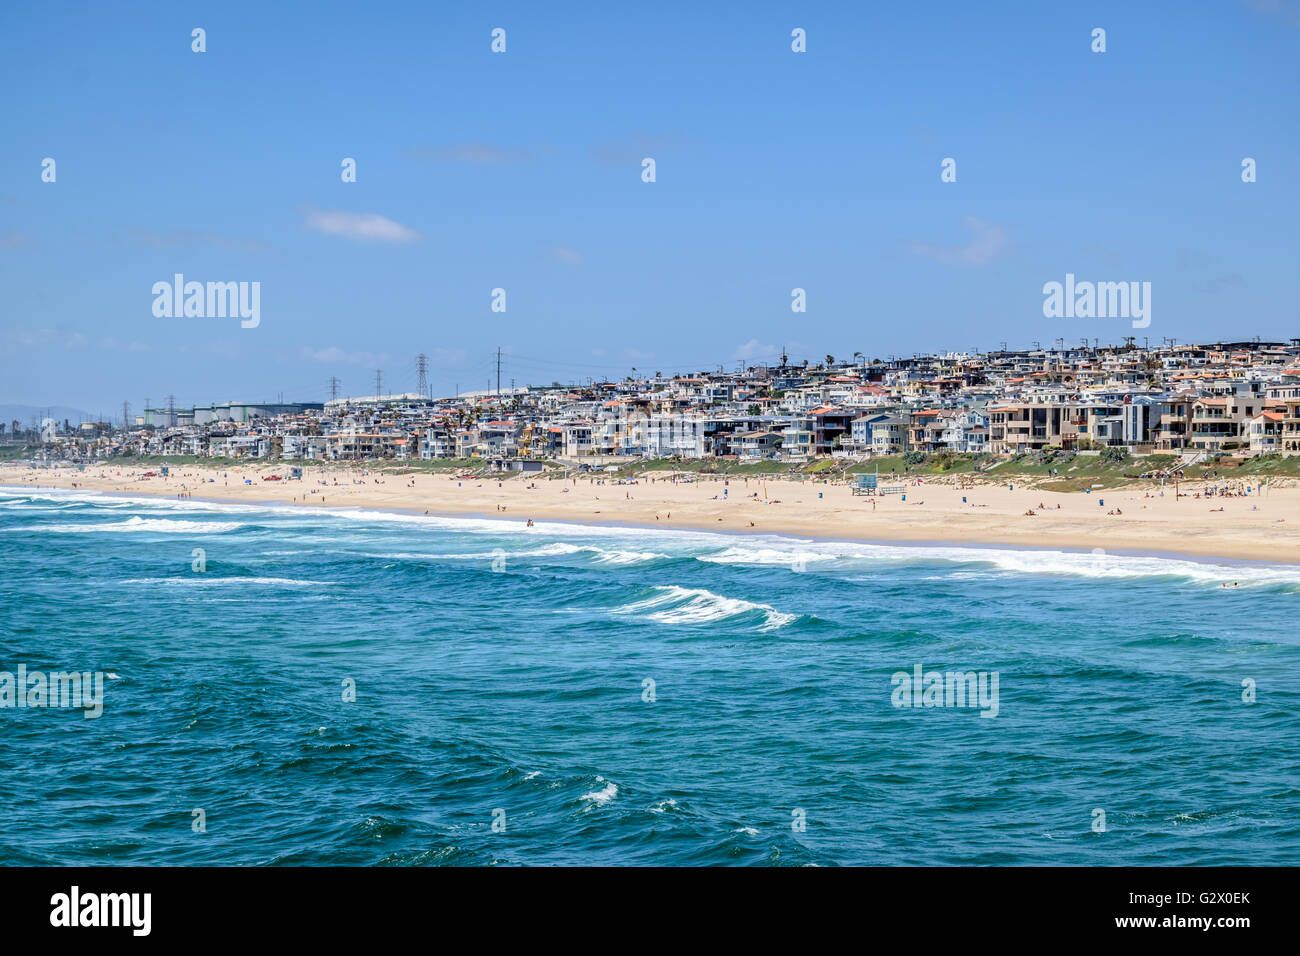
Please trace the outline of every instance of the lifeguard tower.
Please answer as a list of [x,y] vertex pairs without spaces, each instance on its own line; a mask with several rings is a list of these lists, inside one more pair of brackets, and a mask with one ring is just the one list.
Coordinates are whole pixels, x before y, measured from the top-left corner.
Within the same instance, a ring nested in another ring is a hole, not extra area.
[[876,496],[902,493],[904,489],[903,484],[881,484],[878,472],[870,474],[859,474],[855,476],[856,481],[851,490],[853,495],[863,495]]

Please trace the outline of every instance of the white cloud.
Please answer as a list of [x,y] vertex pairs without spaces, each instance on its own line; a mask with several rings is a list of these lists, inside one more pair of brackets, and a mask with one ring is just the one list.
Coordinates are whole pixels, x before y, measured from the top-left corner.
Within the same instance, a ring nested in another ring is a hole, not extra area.
[[603,165],[618,166],[638,166],[644,157],[654,157],[664,153],[681,149],[688,145],[685,137],[677,132],[658,133],[638,131],[618,139],[604,142],[593,146],[591,151],[594,159]]
[[733,351],[732,359],[745,361],[776,356],[780,351],[773,345],[761,343],[756,338],[752,338],[738,347]]
[[571,247],[559,245],[555,245],[551,247],[551,252],[554,258],[559,261],[571,265],[579,265],[583,264],[584,259],[581,253],[577,250]]
[[1300,3],[1295,0],[1244,0],[1245,6],[1254,11],[1261,14],[1279,16],[1290,26],[1300,26]]
[[938,245],[914,241],[907,244],[908,251],[916,255],[928,257],[947,265],[983,265],[993,260],[1005,247],[1006,239],[1004,229],[994,224],[969,215],[962,219],[963,224],[973,235],[967,243],[956,245]]
[[438,347],[433,350],[432,357],[436,366],[457,366],[463,364],[469,355],[464,348],[452,348]]
[[348,352],[336,346],[332,346],[322,349],[302,348],[302,354],[305,359],[325,363],[374,366],[382,362],[384,357],[373,353],[365,352]]
[[228,237],[197,230],[183,229],[174,229],[168,232],[161,232],[153,230],[135,229],[131,234],[135,241],[158,248],[167,248],[203,244],[250,253],[264,251],[269,247],[255,239],[238,237]]
[[398,243],[409,242],[421,238],[421,234],[416,230],[376,213],[359,213],[343,211],[324,211],[307,209],[303,211],[305,225],[310,229],[328,235],[339,236],[353,240]]
[[434,147],[423,146],[414,148],[409,151],[419,158],[443,162],[464,163],[478,165],[502,165],[530,160],[533,156],[529,151],[518,150],[482,142],[463,142]]

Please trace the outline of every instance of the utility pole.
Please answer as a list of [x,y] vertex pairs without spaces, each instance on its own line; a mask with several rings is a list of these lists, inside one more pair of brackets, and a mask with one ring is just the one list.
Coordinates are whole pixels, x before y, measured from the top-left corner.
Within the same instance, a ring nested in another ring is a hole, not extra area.
[[340,380],[333,376],[330,377],[329,384],[331,395],[331,400],[336,400],[338,396],[339,385],[341,384]]
[[426,394],[427,390],[427,359],[425,353],[419,353],[417,357],[418,390],[423,398]]
[[382,378],[382,370],[376,369],[376,391],[375,393],[377,401],[382,394],[382,388],[381,384]]
[[501,359],[502,350],[498,346],[496,361],[496,390],[498,402],[500,398]]

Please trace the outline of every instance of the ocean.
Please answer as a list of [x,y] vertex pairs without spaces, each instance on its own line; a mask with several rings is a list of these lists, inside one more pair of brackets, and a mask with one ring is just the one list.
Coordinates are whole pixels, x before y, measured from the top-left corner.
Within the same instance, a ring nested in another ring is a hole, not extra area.
[[58,671],[103,675],[98,717],[83,706],[19,706],[16,675],[0,708],[0,864],[169,864],[169,865],[1300,865],[1300,567],[1180,559],[1177,557],[814,541],[772,536],[286,507],[0,488],[0,705],[4,676]]

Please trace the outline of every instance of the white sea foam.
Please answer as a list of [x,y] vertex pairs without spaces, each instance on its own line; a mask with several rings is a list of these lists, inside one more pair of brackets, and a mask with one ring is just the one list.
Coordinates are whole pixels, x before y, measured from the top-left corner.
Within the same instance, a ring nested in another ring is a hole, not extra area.
[[789,567],[803,564],[832,561],[836,560],[838,555],[810,550],[791,550],[767,547],[757,548],[738,547],[732,546],[719,553],[699,556],[698,560],[709,563],[736,565],[784,566]]
[[950,576],[1007,575],[1047,575],[1119,580],[1157,577],[1176,578],[1199,584],[1239,583],[1243,585],[1300,585],[1300,566],[1233,565],[1171,557],[1087,552],[986,548],[866,545],[840,545],[846,557],[875,562],[939,562],[964,565],[961,570],[950,572]]
[[[1209,586],[1237,583],[1244,587],[1265,585],[1300,588],[1300,566],[1222,563],[1159,555],[1102,554],[1053,550],[823,541],[767,534],[735,534],[663,528],[638,528],[539,521],[529,528],[522,519],[431,516],[371,510],[353,507],[308,509],[290,505],[232,503],[139,496],[112,496],[94,492],[8,486],[0,487],[0,504],[15,500],[86,503],[101,507],[280,515],[319,527],[323,521],[343,520],[502,536],[526,535],[560,540],[549,546],[511,553],[520,557],[572,554],[587,549],[599,563],[614,565],[693,555],[704,563],[839,571],[869,570],[874,565],[941,564],[962,565],[939,576],[1043,575],[1107,579],[1169,578]],[[121,525],[55,525],[40,529],[58,532],[167,530],[192,533],[231,530],[240,525],[215,522],[178,522],[151,527],[144,523],[153,519],[134,518]],[[449,560],[493,558],[495,554],[449,555],[403,552],[385,557]],[[589,542],[597,538],[611,545],[603,549]],[[651,551],[636,547],[649,541],[659,550]],[[585,543],[571,544],[562,539],[576,539]]]
[[761,630],[771,630],[786,626],[797,619],[797,615],[783,613],[768,605],[723,596],[704,589],[692,589],[675,586],[655,586],[656,595],[616,608],[613,613],[623,614],[644,615],[650,620],[668,624],[702,624],[746,614],[759,614],[765,619]]
[[583,795],[580,799],[589,801],[593,804],[598,805],[602,805],[607,803],[614,799],[618,792],[618,788],[616,784],[606,781],[603,777],[597,776],[596,782],[605,784],[604,788]]
[[670,557],[657,552],[605,549],[588,545],[576,545],[565,542],[556,542],[537,548],[518,550],[504,550],[488,552],[451,553],[391,552],[371,555],[375,557],[398,560],[473,560],[478,561],[491,560],[499,557],[512,558],[565,556],[576,554],[591,554],[596,562],[617,565],[635,564]]
[[126,579],[121,583],[126,584],[199,587],[233,585],[253,585],[295,587],[307,587],[330,586],[332,582],[272,577],[211,577],[201,574],[196,574],[186,577]]
[[1004,548],[874,544],[847,542],[788,542],[786,547],[773,547],[767,540],[757,547],[731,546],[718,553],[700,555],[696,558],[705,563],[785,567],[801,570],[832,566],[835,571],[867,570],[878,565],[941,564],[962,566],[937,574],[928,571],[921,580],[992,578],[1008,574],[1069,576],[1101,579],[1176,578],[1199,584],[1293,585],[1300,589],[1300,565],[1223,564],[1167,556]]
[[242,524],[235,522],[208,522],[153,518],[135,516],[120,522],[115,522],[37,526],[11,530],[32,530],[54,533],[85,533],[102,532],[123,533],[134,532],[199,534],[227,532],[241,528]]

